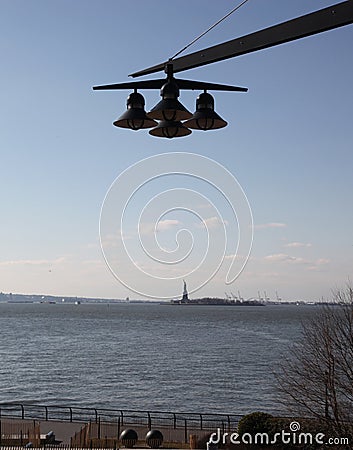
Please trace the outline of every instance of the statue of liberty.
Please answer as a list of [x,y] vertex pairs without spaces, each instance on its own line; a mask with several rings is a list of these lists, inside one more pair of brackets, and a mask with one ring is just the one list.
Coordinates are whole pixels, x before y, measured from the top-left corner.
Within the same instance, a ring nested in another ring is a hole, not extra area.
[[183,291],[182,302],[186,303],[187,302],[189,301],[188,294],[188,293],[185,280],[183,280],[184,286]]

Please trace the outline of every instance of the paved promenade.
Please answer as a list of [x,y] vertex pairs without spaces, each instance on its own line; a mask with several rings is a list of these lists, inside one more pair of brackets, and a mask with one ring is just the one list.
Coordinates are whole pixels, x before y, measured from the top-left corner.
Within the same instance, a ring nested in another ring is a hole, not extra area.
[[[86,422],[76,422],[49,420],[50,421],[26,419],[22,420],[7,418],[1,418],[2,433],[4,437],[6,428],[12,430],[11,435],[27,435],[27,431],[36,423],[39,427],[41,439],[43,439],[49,432],[53,432],[55,436],[55,441],[58,445],[67,446],[71,445],[71,438],[83,428],[87,434],[87,427],[90,425]],[[91,423],[89,433],[93,440],[98,437],[98,426],[100,439],[118,439],[119,435],[124,429],[131,428],[137,432],[138,436],[138,447],[147,447],[145,440],[146,435],[149,430],[147,426],[134,424],[126,424],[120,427],[118,423]],[[197,429],[186,430],[182,428],[175,429],[170,427],[163,426],[159,426],[158,430],[162,432],[164,439],[164,443],[177,444],[184,448],[188,446],[190,435],[196,435],[199,439],[210,432]]]

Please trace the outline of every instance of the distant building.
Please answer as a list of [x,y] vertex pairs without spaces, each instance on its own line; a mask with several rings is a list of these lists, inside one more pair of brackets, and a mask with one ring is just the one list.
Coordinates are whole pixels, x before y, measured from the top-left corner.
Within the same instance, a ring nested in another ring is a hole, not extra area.
[[184,284],[182,300],[183,303],[185,303],[189,302],[188,293],[186,284],[185,280],[183,280]]

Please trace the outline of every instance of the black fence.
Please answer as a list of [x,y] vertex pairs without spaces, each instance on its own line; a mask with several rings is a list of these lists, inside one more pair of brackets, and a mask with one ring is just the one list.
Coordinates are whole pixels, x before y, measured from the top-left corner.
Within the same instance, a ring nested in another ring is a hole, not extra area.
[[128,425],[143,426],[149,429],[160,427],[164,427],[172,429],[194,429],[199,430],[212,431],[219,428],[223,431],[229,431],[235,429],[242,415],[210,413],[199,413],[177,412],[126,410],[105,409],[50,405],[30,404],[0,403],[0,418],[33,419],[47,421],[51,420],[56,421],[81,422],[86,423],[90,422],[97,423],[103,422],[112,423],[118,423],[122,426]]

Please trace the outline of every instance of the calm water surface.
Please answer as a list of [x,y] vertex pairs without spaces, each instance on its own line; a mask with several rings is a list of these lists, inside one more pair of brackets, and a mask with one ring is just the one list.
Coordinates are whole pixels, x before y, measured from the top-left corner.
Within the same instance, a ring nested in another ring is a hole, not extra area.
[[276,399],[276,387],[273,370],[291,345],[301,337],[301,322],[316,314],[320,307],[312,306],[277,306],[255,307],[193,306],[130,304],[0,304],[0,402],[21,402],[104,408],[204,412],[246,413],[255,410],[282,411]]

